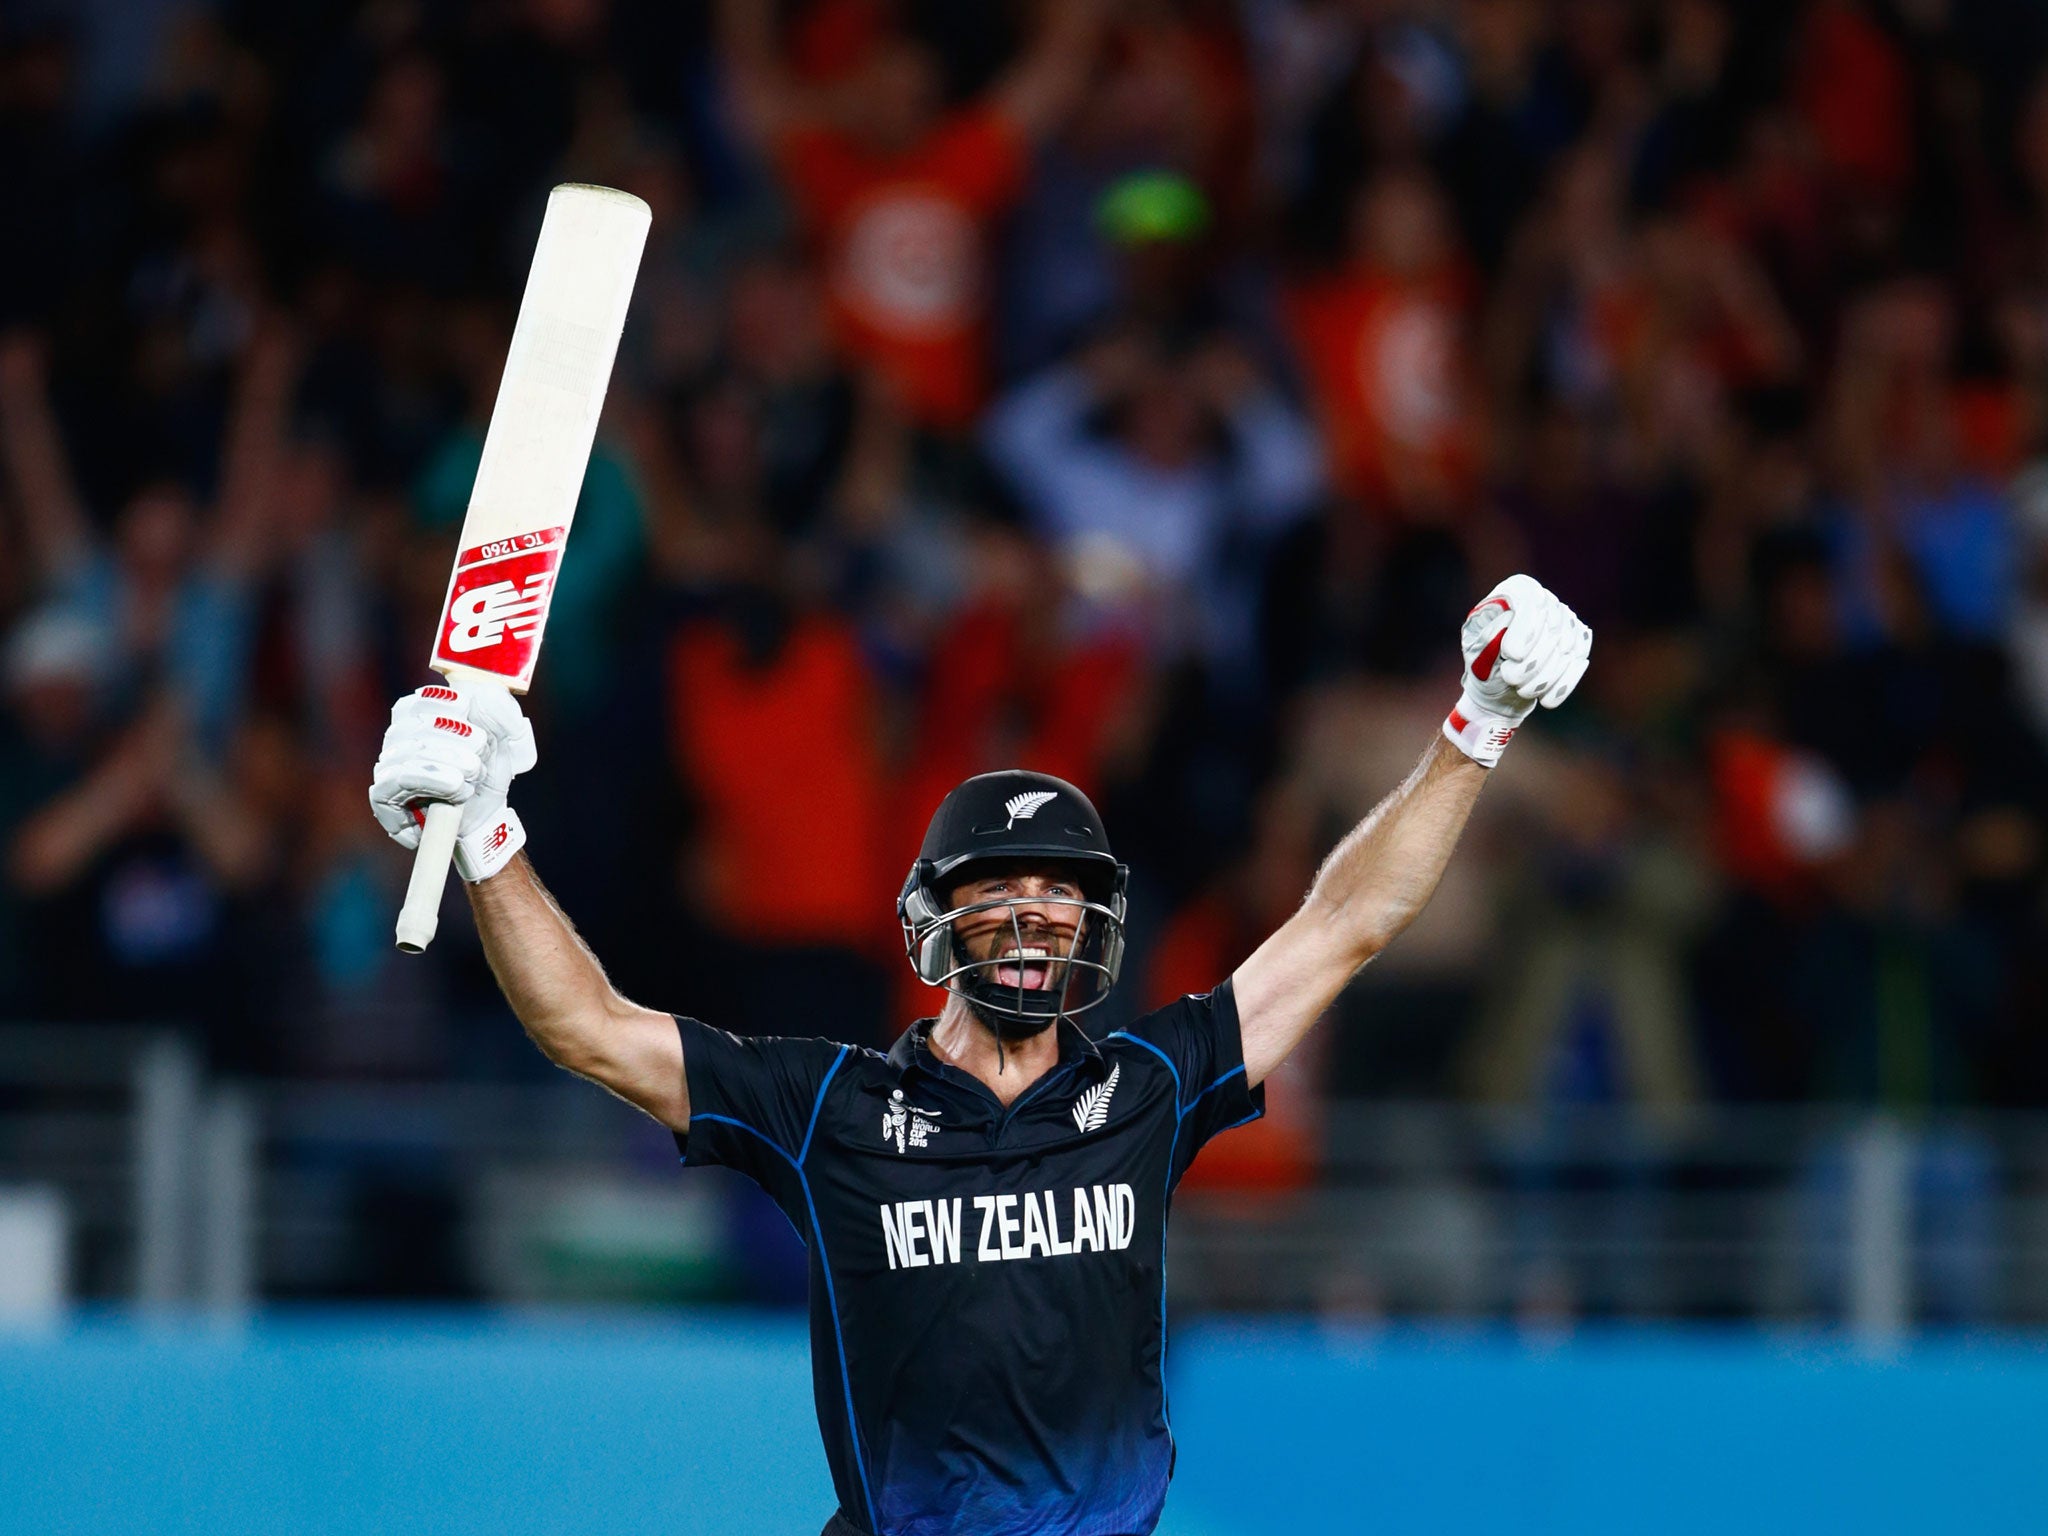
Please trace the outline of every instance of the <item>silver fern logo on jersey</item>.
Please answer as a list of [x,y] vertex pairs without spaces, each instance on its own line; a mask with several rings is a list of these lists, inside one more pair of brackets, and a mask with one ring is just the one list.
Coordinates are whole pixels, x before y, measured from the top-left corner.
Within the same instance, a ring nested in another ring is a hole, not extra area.
[[1018,794],[1007,800],[1004,807],[1010,818],[1007,830],[1014,828],[1017,821],[1032,819],[1042,807],[1056,797],[1056,791],[1031,791]]
[[1112,1096],[1118,1083],[1121,1068],[1119,1063],[1113,1067],[1108,1078],[1083,1094],[1073,1106],[1072,1114],[1078,1129],[1084,1134],[1101,1129],[1105,1124]]

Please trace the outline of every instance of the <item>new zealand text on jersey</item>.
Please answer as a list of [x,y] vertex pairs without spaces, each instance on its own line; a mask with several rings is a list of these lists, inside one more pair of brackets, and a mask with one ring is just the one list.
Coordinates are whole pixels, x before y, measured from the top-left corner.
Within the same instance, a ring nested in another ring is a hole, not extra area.
[[[963,1198],[893,1202],[879,1207],[889,1269],[962,1263],[966,1251],[978,1263],[1118,1250],[1128,1247],[1134,1230],[1135,1196],[1129,1183],[1073,1188],[1070,1202],[1062,1202],[1055,1191],[973,1196],[971,1204],[980,1217],[978,1237],[971,1251],[962,1249]],[[1069,1204],[1071,1218],[1062,1221],[1061,1204]]]

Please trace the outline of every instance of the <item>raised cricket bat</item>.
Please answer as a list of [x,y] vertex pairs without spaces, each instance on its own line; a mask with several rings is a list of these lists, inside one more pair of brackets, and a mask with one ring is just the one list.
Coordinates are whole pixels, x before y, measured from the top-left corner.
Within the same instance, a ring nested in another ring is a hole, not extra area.
[[[492,414],[429,664],[453,681],[525,691],[530,683],[566,538],[573,518],[651,217],[646,203],[628,193],[599,186],[564,183],[551,192]],[[396,930],[398,948],[421,953],[432,940],[460,819],[459,806],[430,805]]]

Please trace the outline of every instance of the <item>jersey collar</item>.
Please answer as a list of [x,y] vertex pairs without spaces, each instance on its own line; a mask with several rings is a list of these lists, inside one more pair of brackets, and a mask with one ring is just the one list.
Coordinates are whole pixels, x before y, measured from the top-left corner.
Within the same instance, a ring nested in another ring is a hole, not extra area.
[[[937,1021],[933,1016],[916,1021],[900,1035],[888,1053],[888,1060],[899,1076],[916,1071],[942,1080],[963,1075],[936,1057],[929,1047],[928,1034]],[[1055,1025],[1059,1047],[1058,1066],[1079,1062],[1092,1072],[1106,1070],[1106,1060],[1096,1043],[1070,1019],[1062,1018]]]

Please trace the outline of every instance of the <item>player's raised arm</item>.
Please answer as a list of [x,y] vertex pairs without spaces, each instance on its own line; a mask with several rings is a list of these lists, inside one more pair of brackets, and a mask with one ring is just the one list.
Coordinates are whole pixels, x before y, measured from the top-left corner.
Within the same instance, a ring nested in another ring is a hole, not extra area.
[[1588,666],[1592,631],[1534,579],[1517,574],[1494,589],[1468,616],[1463,631],[1464,693],[1414,772],[1339,843],[1321,868],[1304,906],[1237,969],[1233,983],[1241,1024],[1247,1080],[1256,1084],[1280,1064],[1356,972],[1397,936],[1428,903],[1490,769],[1498,762],[1515,730],[1539,704],[1553,709],[1569,695]]
[[408,850],[418,844],[421,809],[438,801],[463,808],[453,862],[468,891],[488,959],[501,988],[530,1037],[551,1061],[596,1082],[674,1130],[688,1130],[689,1107],[681,1042],[674,1019],[622,998],[523,856],[525,829],[507,801],[510,783],[537,760],[532,731],[511,694],[500,687],[437,685],[420,689],[395,704],[370,789],[371,808],[388,833]]

